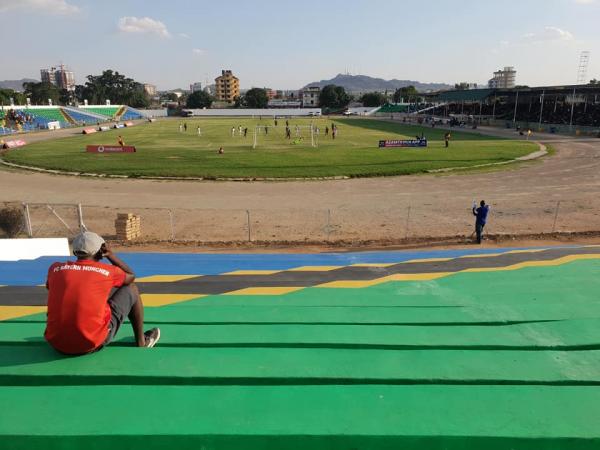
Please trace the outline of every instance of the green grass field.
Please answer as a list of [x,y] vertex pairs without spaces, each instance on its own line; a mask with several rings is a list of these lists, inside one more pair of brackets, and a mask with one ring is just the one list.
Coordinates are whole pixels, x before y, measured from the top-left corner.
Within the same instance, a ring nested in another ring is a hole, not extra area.
[[[214,178],[225,177],[274,177],[279,178],[345,176],[358,177],[400,175],[419,173],[432,169],[463,167],[508,161],[536,150],[536,144],[481,136],[477,134],[453,132],[450,149],[445,149],[443,140],[444,130],[365,119],[334,119],[339,131],[336,140],[324,136],[325,126],[331,127],[332,120],[323,118],[289,119],[294,141],[296,125],[309,125],[312,121],[320,130],[317,149],[310,146],[310,130],[302,128],[303,140],[297,145],[285,139],[285,119],[279,119],[277,128],[271,128],[268,135],[260,133],[257,149],[252,148],[255,124],[273,125],[273,119],[229,118],[177,119],[141,124],[131,128],[83,136],[70,137],[36,143],[3,155],[7,161],[32,166],[70,171],[134,176],[166,176]],[[379,139],[410,139],[423,133],[429,141],[429,149],[378,149]],[[115,145],[119,134],[123,136],[126,145],[135,145],[138,151],[134,154],[89,154],[84,151],[87,144]],[[248,127],[248,137],[231,136],[231,127]],[[188,126],[186,134],[179,132],[179,124],[185,122]],[[216,154],[221,145],[224,149],[224,155]],[[196,134],[198,125],[202,131],[201,137]]]

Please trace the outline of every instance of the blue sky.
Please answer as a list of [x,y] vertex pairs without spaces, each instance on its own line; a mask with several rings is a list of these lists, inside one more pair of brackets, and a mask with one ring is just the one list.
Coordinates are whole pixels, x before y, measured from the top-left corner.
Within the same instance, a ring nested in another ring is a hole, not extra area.
[[78,84],[89,74],[98,74],[102,69],[112,68],[143,82],[155,83],[161,90],[189,86],[190,82],[212,80],[224,68],[231,69],[239,76],[243,89],[254,86],[291,89],[347,71],[385,78],[411,79],[426,82],[486,82],[493,71],[506,65],[517,67],[519,84],[538,85],[571,84],[576,80],[579,55],[582,50],[591,50],[588,78],[600,78],[600,0],[452,1],[348,0],[250,1],[234,0],[227,2],[180,0],[0,0],[0,41],[3,49],[0,79],[39,78],[39,69],[63,62],[74,69]]

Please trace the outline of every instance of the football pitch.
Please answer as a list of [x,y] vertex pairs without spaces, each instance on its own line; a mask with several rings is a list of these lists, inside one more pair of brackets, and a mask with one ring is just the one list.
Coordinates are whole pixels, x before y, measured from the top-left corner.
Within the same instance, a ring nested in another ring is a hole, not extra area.
[[[443,147],[446,130],[368,119],[288,118],[292,139],[286,139],[286,119],[278,119],[276,127],[273,118],[210,118],[168,119],[107,132],[56,139],[31,144],[20,150],[9,152],[3,157],[10,162],[31,166],[69,171],[132,176],[160,176],[220,178],[304,178],[341,176],[356,177],[402,175],[426,172],[433,169],[474,166],[508,161],[535,151],[537,147],[533,143],[502,139],[457,131],[453,131],[449,150]],[[85,145],[116,145],[120,134],[127,145],[137,146],[137,154],[85,154]],[[413,139],[422,134],[430,143],[427,149],[405,148],[378,149],[379,140]],[[331,130],[333,123],[338,129],[337,137],[333,140]],[[315,146],[311,145],[311,123],[314,131]],[[246,135],[238,133],[240,127],[248,130]],[[187,131],[179,131],[182,124],[187,126]],[[220,147],[224,149],[224,154],[217,154]]]

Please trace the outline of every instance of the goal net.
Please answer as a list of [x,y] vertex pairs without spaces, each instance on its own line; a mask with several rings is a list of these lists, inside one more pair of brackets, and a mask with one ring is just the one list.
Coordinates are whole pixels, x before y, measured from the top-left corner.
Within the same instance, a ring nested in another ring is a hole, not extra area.
[[256,125],[254,130],[253,143],[253,149],[263,145],[267,145],[270,143],[279,143],[288,142],[293,145],[304,146],[309,146],[314,148],[318,148],[318,138],[319,132],[318,128],[311,124],[311,125],[268,126],[262,125]]

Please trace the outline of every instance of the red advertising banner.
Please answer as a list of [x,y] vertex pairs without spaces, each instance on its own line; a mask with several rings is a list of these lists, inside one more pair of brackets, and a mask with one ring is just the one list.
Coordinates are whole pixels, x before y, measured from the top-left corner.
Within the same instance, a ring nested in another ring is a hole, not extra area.
[[26,145],[26,141],[22,140],[10,140],[5,142],[3,147],[6,149],[10,149],[24,146]]
[[104,145],[103,145],[86,145],[86,152],[91,153],[132,153],[136,152],[136,148],[133,146]]
[[94,128],[88,128],[84,129],[82,133],[87,135],[88,134],[96,133],[98,131]]

